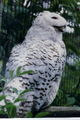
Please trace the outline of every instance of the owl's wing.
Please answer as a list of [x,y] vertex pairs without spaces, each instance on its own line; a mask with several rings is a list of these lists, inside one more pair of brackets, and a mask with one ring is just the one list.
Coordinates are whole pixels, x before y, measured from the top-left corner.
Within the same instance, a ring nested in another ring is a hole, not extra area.
[[[23,90],[28,89],[28,88],[33,90],[33,94],[30,95],[35,96],[33,97],[29,97],[28,95],[28,101],[33,101],[33,107],[35,110],[39,110],[44,104],[44,107],[51,103],[52,101],[55,97],[56,96],[59,85],[58,79],[61,79],[62,67],[62,63],[64,62],[59,55],[57,49],[50,45],[50,47],[47,43],[46,47],[43,43],[38,43],[40,42],[31,45],[27,48],[22,48],[24,47],[18,49],[18,48],[13,50],[12,53],[12,54],[7,65],[7,70],[14,70],[18,67],[21,66],[21,68],[22,72],[30,70],[34,71],[32,72],[34,73],[30,74],[21,75],[16,79],[7,85],[15,88],[16,87],[17,89],[22,91]],[[21,107],[24,109],[24,106]],[[12,93],[11,91],[10,95]],[[29,96],[30,94],[30,93],[28,94]],[[9,86],[8,88],[10,88]],[[27,93],[25,94],[27,95]],[[26,102],[27,104],[27,101]],[[32,106],[32,103],[31,104]]]

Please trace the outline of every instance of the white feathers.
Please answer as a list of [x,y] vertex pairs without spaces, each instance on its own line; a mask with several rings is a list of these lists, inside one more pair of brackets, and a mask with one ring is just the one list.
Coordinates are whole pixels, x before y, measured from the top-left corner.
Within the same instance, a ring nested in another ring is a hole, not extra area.
[[[21,71],[23,72],[28,70],[32,70],[36,73],[34,74],[27,74],[19,76],[19,78],[16,78],[9,83],[8,84],[8,88],[6,84],[5,86],[5,90],[6,88],[7,90],[3,92],[8,95],[9,94],[13,95],[13,99],[15,97],[16,99],[16,95],[14,96],[13,92],[7,91],[11,88],[10,87],[16,87],[19,91],[21,88],[21,91],[26,89],[30,89],[34,92],[27,93],[21,97],[25,98],[26,97],[26,100],[25,102],[21,102],[18,107],[18,115],[24,116],[25,112],[29,110],[30,112],[33,108],[35,112],[42,108],[47,106],[52,103],[52,102],[55,98],[58,90],[61,79],[62,73],[64,67],[66,56],[66,51],[64,43],[62,40],[62,33],[67,23],[65,19],[59,15],[55,13],[51,13],[51,12],[46,11],[42,13],[41,12],[34,21],[26,36],[24,41],[22,44],[15,47],[13,49],[11,53],[11,55],[8,62],[6,66],[6,77],[9,78],[9,71],[12,70],[16,73],[16,69],[20,66],[21,66]],[[28,95],[28,99],[27,99],[26,95],[27,97]]]
[[54,13],[50,13],[49,11],[45,11],[42,13],[35,19],[34,24],[37,25],[41,25],[39,26],[43,25],[41,26],[48,28],[46,27],[51,27],[58,26],[59,27],[67,25],[67,23],[65,19],[58,14]]

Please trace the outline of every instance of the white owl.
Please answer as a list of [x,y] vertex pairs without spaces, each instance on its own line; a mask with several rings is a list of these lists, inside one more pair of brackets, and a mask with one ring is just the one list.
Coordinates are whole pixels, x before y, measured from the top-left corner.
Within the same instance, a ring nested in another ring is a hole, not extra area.
[[[6,100],[9,101],[13,102],[18,96],[18,94],[12,90],[14,88],[19,89],[17,90],[21,92],[27,89],[31,89],[32,90],[28,92],[23,94],[22,98],[26,100],[25,101],[19,102],[17,105],[17,113],[19,117],[24,117],[27,111],[38,111],[44,108],[52,103],[55,98],[59,88],[60,83],[63,70],[65,62],[66,56],[66,50],[64,42],[62,40],[62,33],[65,29],[67,24],[66,20],[58,14],[51,12],[45,11],[41,13],[40,13],[34,21],[25,38],[25,39],[22,44],[18,45],[13,48],[8,62],[6,65],[6,70],[5,75],[9,81],[9,82],[5,84],[5,88],[4,92],[7,96]],[[20,65],[21,67],[21,72],[31,70],[35,72],[32,74],[28,74],[18,76],[20,77],[15,77],[14,79],[10,81],[9,71],[13,70],[14,72],[14,74],[16,74],[16,70]]]

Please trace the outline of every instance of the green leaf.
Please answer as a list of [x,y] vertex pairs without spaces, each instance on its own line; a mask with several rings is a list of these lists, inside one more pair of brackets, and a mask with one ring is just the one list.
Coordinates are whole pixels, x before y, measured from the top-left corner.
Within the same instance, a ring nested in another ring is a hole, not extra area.
[[29,89],[25,90],[24,91],[19,94],[22,95],[28,92],[33,91]]
[[31,70],[27,71],[25,71],[19,74],[20,75],[30,74],[34,74],[35,73]]
[[21,66],[17,68],[16,72],[16,76],[19,76],[21,71]]
[[8,114],[9,117],[12,118],[16,117],[16,106],[12,103],[6,103],[5,107],[6,107]]
[[35,73],[31,70],[26,71],[22,72],[21,71],[21,66],[17,68],[16,75],[17,76],[28,74],[32,74],[31,75]]
[[73,97],[67,97],[67,104],[69,105],[73,105],[75,103],[76,99]]
[[17,99],[13,102],[17,103],[15,102],[25,101],[25,99],[19,97],[26,93],[31,91],[33,90],[28,89],[23,91],[20,93],[20,94],[18,98],[15,98]]
[[4,111],[5,107],[5,105],[0,105],[0,110]]
[[10,76],[10,78],[13,78],[13,75],[14,71],[12,69],[10,72],[9,70]]
[[3,94],[1,97],[0,95],[0,101],[4,100],[6,98]]
[[44,117],[50,114],[49,112],[42,112],[38,113],[35,117],[35,118],[39,118]]
[[0,87],[0,91],[4,90],[2,89],[4,88]]
[[32,112],[28,112],[25,117],[30,118],[34,117],[33,116]]
[[4,78],[1,79],[0,82],[5,82],[6,80],[5,76]]
[[8,115],[6,114],[8,113],[3,110],[1,110],[0,113],[0,115]]
[[26,99],[18,98],[14,101],[14,103],[22,101],[26,101],[24,100]]

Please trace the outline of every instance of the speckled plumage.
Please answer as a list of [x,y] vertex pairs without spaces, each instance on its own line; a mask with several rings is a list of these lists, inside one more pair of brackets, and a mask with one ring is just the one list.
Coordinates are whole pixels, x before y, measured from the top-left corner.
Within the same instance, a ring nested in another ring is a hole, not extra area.
[[[66,55],[66,51],[64,43],[62,40],[62,33],[61,31],[63,26],[66,26],[66,20],[58,14],[46,11],[42,13],[34,20],[32,27],[29,30],[22,44],[15,46],[12,50],[11,55],[8,62],[6,66],[6,70],[5,75],[10,82],[6,83],[5,85],[5,89],[4,93],[7,94],[7,100],[13,101],[18,97],[17,93],[13,93],[12,88],[17,88],[20,92],[26,89],[30,89],[33,90],[29,92],[24,94],[22,97],[22,98],[27,99],[23,102],[21,102],[17,103],[17,113],[19,117],[24,117],[25,113],[32,110],[37,111],[51,104],[55,98],[60,84],[62,73],[64,67]],[[21,71],[33,70],[36,73],[32,74],[27,74],[16,77],[12,80],[10,81],[9,71],[13,70],[14,72],[14,74],[16,74],[16,70],[20,65],[21,67]]]

